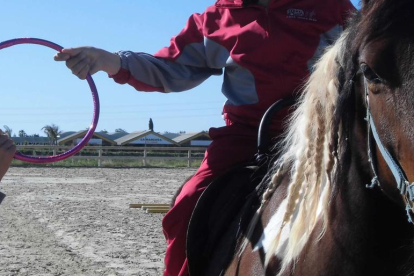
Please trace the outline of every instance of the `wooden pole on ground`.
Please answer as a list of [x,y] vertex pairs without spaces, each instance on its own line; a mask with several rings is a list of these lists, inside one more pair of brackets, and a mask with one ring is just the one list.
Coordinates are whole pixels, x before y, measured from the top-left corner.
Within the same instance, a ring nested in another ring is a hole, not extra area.
[[144,206],[156,206],[167,207],[170,205],[168,204],[162,204],[146,203],[138,203],[136,204],[130,204],[130,208],[142,208]]
[[170,210],[168,209],[148,209],[147,208],[146,213],[166,213]]
[[166,213],[168,212],[170,208],[169,204],[165,204],[149,203],[139,203],[135,204],[130,204],[130,208],[140,208],[146,212],[147,213]]

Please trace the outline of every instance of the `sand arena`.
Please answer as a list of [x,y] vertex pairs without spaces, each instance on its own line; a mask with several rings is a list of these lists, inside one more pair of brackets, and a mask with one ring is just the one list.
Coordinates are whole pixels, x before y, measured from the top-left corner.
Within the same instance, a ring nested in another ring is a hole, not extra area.
[[0,190],[8,196],[0,206],[0,275],[162,275],[164,253],[166,244],[162,233],[161,224],[162,214],[147,214],[142,210],[129,208],[129,203],[168,203],[175,191],[187,177],[194,173],[195,169],[181,168],[177,169],[157,168],[112,169],[107,168],[11,168],[0,185]]

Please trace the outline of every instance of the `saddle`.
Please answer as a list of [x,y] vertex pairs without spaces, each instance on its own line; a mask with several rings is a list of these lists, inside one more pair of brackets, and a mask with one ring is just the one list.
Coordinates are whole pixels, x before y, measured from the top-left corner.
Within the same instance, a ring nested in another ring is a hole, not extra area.
[[[187,234],[187,256],[190,274],[198,276],[205,275],[207,265],[210,263],[213,254],[224,233],[229,239],[224,247],[227,252],[223,252],[223,256],[230,258],[233,254],[236,246],[237,237],[240,232],[255,212],[259,204],[259,197],[255,192],[256,188],[260,183],[266,171],[256,164],[251,163],[232,169],[211,183],[206,189],[198,201],[191,218]],[[217,268],[225,266],[226,258],[222,258],[219,264],[214,264]],[[236,220],[238,223],[230,223]],[[248,200],[249,204],[244,205]]]
[[[190,275],[200,276],[205,275],[219,275],[234,255],[240,234],[244,232],[257,209],[260,205],[260,195],[268,181],[263,181],[267,174],[269,165],[273,159],[269,148],[270,140],[267,136],[267,130],[275,113],[284,108],[293,104],[295,99],[285,99],[277,102],[268,109],[263,118],[259,127],[258,144],[258,152],[252,161],[243,164],[229,170],[211,183],[205,190],[197,202],[191,218],[187,234],[187,256]],[[214,272],[206,270],[212,261],[215,251],[219,245],[222,258],[214,260]],[[224,232],[227,240],[222,239]]]

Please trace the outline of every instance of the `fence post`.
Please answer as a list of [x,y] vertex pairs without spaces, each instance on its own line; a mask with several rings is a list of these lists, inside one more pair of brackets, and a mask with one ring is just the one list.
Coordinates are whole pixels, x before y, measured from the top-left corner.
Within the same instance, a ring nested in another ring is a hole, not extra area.
[[[57,151],[56,147],[53,147],[53,156],[56,156],[57,152]],[[52,166],[55,166],[55,162],[54,163],[53,161]]]
[[186,166],[191,167],[191,160],[192,162],[191,157],[191,152],[193,151],[189,150],[188,151],[188,165]]
[[98,151],[98,167],[101,167],[102,165],[102,147],[100,147]]
[[146,168],[147,164],[147,158],[146,160],[147,155],[147,151],[148,150],[144,149],[143,158],[143,164]]

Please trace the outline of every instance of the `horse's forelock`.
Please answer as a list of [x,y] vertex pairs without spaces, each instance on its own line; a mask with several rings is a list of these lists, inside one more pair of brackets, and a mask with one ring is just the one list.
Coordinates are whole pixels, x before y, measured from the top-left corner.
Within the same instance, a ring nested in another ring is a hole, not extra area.
[[[359,70],[358,59],[358,47],[355,47],[355,42],[358,36],[357,27],[360,22],[360,16],[355,16],[347,31],[347,35],[344,41],[344,49],[348,49],[342,52],[342,56],[339,57],[342,61],[340,66],[337,71],[338,89],[339,92],[336,104],[336,108],[333,117],[333,127],[331,140],[332,144],[332,148],[331,151],[334,152],[338,159],[346,160],[336,172],[335,179],[340,179],[341,171],[345,171],[348,169],[350,154],[348,135],[353,127],[352,124],[354,122],[355,108],[353,101],[355,96],[354,83],[357,74]],[[343,181],[333,181],[334,185],[332,191],[331,197],[335,197],[337,189],[336,185],[338,185]]]
[[[365,41],[371,41],[380,38],[392,37],[407,33],[407,30],[414,30],[414,22],[412,19],[414,12],[414,1],[410,0],[376,0],[374,1],[370,1],[365,5],[363,7],[361,11],[361,18],[357,27],[358,29],[358,35],[355,41],[362,43]],[[358,46],[358,43],[353,44]]]

